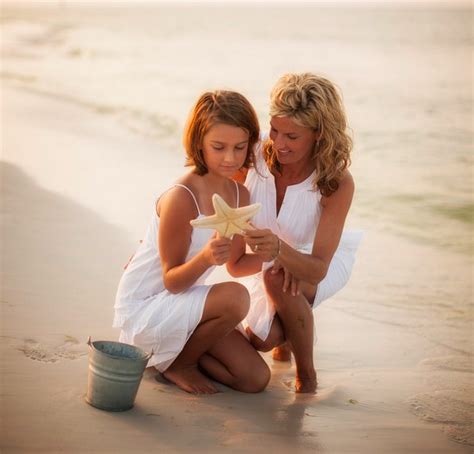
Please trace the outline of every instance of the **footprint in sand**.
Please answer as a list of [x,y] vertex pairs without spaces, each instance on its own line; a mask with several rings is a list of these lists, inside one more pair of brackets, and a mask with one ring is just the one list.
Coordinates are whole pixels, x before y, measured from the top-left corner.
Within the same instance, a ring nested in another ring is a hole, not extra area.
[[74,360],[87,354],[87,353],[76,338],[69,336],[64,336],[63,342],[59,345],[53,346],[42,345],[34,339],[28,338],[23,340],[23,345],[17,347],[17,349],[25,354],[25,356],[32,360],[49,363],[54,363],[59,361],[62,359]]

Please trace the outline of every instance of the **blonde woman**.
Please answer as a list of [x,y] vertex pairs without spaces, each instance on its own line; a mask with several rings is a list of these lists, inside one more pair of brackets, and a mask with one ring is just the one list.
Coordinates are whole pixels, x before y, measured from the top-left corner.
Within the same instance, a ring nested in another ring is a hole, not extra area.
[[251,298],[251,306],[246,319],[247,332],[253,345],[260,351],[273,350],[273,359],[289,360],[293,351],[296,367],[295,392],[316,392],[317,377],[313,359],[314,326],[312,309],[333,295],[347,283],[354,263],[354,256],[360,240],[360,234],[343,232],[345,220],[351,205],[354,191],[354,181],[348,169],[352,142],[347,133],[346,117],[339,93],[329,80],[310,73],[285,75],[278,80],[271,93],[269,136],[256,151],[255,167],[248,170],[245,183],[250,192],[251,203],[260,202],[263,208],[253,219],[256,230],[248,231],[244,238],[254,253],[253,272],[261,271],[247,285]]

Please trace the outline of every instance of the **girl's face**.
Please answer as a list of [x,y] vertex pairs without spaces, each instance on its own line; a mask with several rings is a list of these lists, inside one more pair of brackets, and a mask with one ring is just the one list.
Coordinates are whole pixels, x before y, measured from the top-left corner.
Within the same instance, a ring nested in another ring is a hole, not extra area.
[[209,173],[216,174],[230,178],[240,169],[246,160],[248,148],[249,134],[247,131],[241,128],[221,123],[217,123],[210,128],[203,138],[203,156]]
[[270,124],[270,138],[273,143],[273,149],[276,153],[277,160],[282,165],[292,164],[305,160],[310,161],[314,147],[318,137],[317,132],[310,128],[298,125],[289,117],[271,117]]

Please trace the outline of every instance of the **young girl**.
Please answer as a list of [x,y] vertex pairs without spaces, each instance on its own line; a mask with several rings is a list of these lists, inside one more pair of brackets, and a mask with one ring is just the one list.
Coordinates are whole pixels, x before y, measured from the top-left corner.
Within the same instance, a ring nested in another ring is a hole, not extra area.
[[254,109],[242,95],[231,91],[216,91],[202,94],[190,114],[184,135],[187,164],[194,167],[159,198],[144,239],[122,276],[116,296],[114,326],[121,328],[120,341],[135,345],[153,353],[148,366],[154,366],[169,380],[187,392],[209,394],[217,392],[216,387],[200,370],[219,382],[240,391],[258,392],[264,389],[269,381],[270,373],[267,365],[245,337],[235,328],[246,315],[249,308],[249,294],[245,287],[235,282],[226,282],[205,286],[204,281],[215,266],[231,262],[234,269],[239,269],[239,263],[245,263],[245,244],[241,236],[237,235],[231,240],[219,236],[212,230],[193,229],[189,222],[193,219],[213,214],[212,195],[217,192],[232,208],[249,204],[249,194],[245,187],[230,179],[241,167],[248,168],[253,161],[253,149],[259,137],[259,125]]

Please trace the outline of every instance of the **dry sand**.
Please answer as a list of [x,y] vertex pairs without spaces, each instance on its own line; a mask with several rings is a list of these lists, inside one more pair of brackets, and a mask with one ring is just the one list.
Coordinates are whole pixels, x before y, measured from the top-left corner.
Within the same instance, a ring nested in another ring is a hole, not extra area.
[[[316,397],[293,394],[294,366],[276,363],[266,356],[274,374],[267,390],[259,395],[246,395],[221,387],[222,393],[204,397],[191,396],[158,379],[154,370],[147,370],[133,409],[123,413],[107,413],[88,406],[83,399],[87,383],[87,339],[116,339],[118,334],[111,326],[114,295],[122,266],[134,248],[141,232],[129,232],[122,224],[139,209],[131,202],[140,199],[141,185],[154,174],[157,194],[182,171],[177,165],[168,170],[147,165],[157,144],[118,127],[111,116],[36,92],[20,90],[12,83],[4,83],[2,93],[2,289],[1,452],[220,452],[227,447],[231,452],[424,453],[470,452],[472,407],[465,395],[472,394],[472,357],[456,353],[449,340],[458,335],[462,352],[470,346],[469,330],[459,333],[437,331],[440,343],[410,327],[410,312],[364,303],[364,293],[376,291],[372,280],[391,269],[393,282],[409,281],[409,275],[418,270],[423,275],[419,265],[430,261],[437,270],[437,259],[431,248],[368,230],[351,283],[337,298],[317,309],[318,344],[316,354],[320,385]],[[414,249],[418,261],[404,269],[394,257]],[[469,267],[469,259],[453,255],[454,260]],[[426,315],[436,319],[436,311]]]

